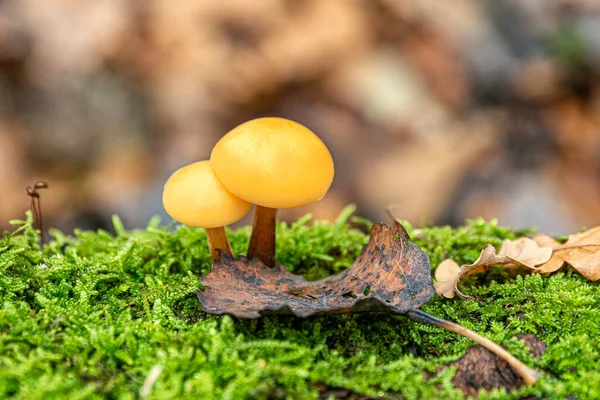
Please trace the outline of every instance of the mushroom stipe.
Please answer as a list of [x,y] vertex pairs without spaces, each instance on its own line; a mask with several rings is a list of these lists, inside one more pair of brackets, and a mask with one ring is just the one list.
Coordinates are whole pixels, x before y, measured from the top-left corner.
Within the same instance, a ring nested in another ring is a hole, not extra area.
[[391,227],[381,223],[373,225],[368,243],[352,266],[342,272],[318,281],[307,281],[302,277],[291,273],[280,264],[270,268],[256,258],[240,257],[236,259],[222,253],[210,273],[200,278],[205,290],[197,292],[203,311],[215,315],[228,314],[242,318],[257,318],[269,314],[289,314],[302,317],[320,314],[361,313],[394,313],[403,315],[417,322],[428,324],[462,335],[478,343],[502,358],[529,384],[535,383],[540,374],[524,364],[494,342],[462,326],[436,317],[419,310],[421,306],[427,303],[434,295],[429,259],[410,239],[405,229],[398,221]]
[[219,259],[221,253],[226,254],[233,257],[233,252],[227,235],[223,227],[217,228],[206,228],[206,232],[208,244],[211,254],[211,258],[214,262]]
[[257,258],[263,262],[267,267],[273,267],[275,263],[276,223],[276,219],[277,209],[257,205],[255,212],[253,226],[248,248],[247,256],[250,258]]

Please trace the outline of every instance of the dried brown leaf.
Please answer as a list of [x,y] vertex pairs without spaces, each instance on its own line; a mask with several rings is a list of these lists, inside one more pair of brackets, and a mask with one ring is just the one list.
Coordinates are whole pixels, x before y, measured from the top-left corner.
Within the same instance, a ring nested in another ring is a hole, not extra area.
[[515,264],[524,266],[534,270],[538,264],[539,265],[545,263],[552,257],[552,246],[541,245],[532,239],[525,237],[523,237],[513,241],[505,240],[497,255],[500,256],[505,256],[514,262]]
[[[290,273],[281,265],[269,268],[256,258],[250,260],[246,257],[234,259],[223,253],[210,273],[200,279],[206,290],[197,292],[203,311],[213,314],[229,314],[244,318],[258,318],[267,313],[290,314],[302,317],[318,314],[369,312],[390,312],[402,314],[414,321],[432,325],[464,336],[475,341],[504,359],[528,384],[535,384],[540,374],[528,367],[494,342],[460,325],[438,318],[419,309],[424,304],[430,300],[434,293],[428,258],[410,239],[402,225],[396,221],[392,227],[381,223],[373,226],[369,241],[353,265],[343,272],[319,281],[309,282],[302,277]],[[451,278],[454,268],[448,261],[449,270],[443,269],[437,274],[442,279]],[[478,261],[485,262],[484,251]]]
[[600,279],[600,227],[596,227],[581,233],[569,235],[568,240],[562,245],[546,235],[537,235],[533,238],[538,244],[552,247],[553,251],[550,260],[540,266],[540,272],[547,273],[553,272],[561,268],[565,262],[575,268],[582,275],[588,279],[595,281]]
[[[550,256],[552,257],[546,262],[539,266],[539,273],[551,273],[556,271],[562,267],[565,261],[558,257],[554,257]],[[533,237],[533,239],[540,246],[549,247],[553,250],[561,247],[561,244],[557,242],[554,238],[544,234],[538,234]]]
[[497,254],[493,246],[489,245],[482,251],[479,257],[473,264],[463,265],[457,270],[457,264],[451,260],[444,260],[438,267],[435,274],[437,281],[434,285],[437,293],[442,297],[453,298],[455,293],[464,298],[469,298],[458,290],[458,284],[461,279],[472,274],[484,272],[490,268],[496,266],[508,267],[513,265],[522,266],[541,273],[553,273],[567,263],[588,279],[595,281],[600,279],[600,227],[596,227],[582,233],[570,235],[566,243],[561,244],[548,235],[538,234],[532,239],[523,237],[513,241],[505,240]]
[[400,223],[396,222],[392,227],[381,223],[373,226],[369,242],[353,265],[343,272],[319,281],[310,282],[289,272],[281,264],[269,269],[257,259],[250,260],[245,257],[233,259],[224,254],[214,266],[212,271],[200,279],[206,289],[197,293],[204,311],[213,314],[228,314],[245,318],[257,318],[266,313],[292,314],[302,317],[318,314],[350,312],[386,312],[405,313],[418,308],[430,300],[434,293],[428,258],[409,238],[407,233]]
[[463,294],[458,288],[458,284],[461,279],[469,275],[484,272],[492,267],[500,264],[508,260],[506,257],[497,257],[495,248],[489,243],[484,250],[483,249],[477,260],[472,264],[466,264],[461,266],[460,270],[455,283],[455,291],[462,299],[467,299],[470,297]]
[[460,266],[452,259],[446,259],[439,264],[435,271],[435,277],[436,281],[434,285],[436,292],[440,297],[453,298],[456,293],[455,288],[460,270]]
[[[477,260],[472,264],[464,264],[457,270],[456,268],[457,264],[451,260],[444,260],[436,270],[435,276],[438,281],[434,285],[439,296],[450,298],[454,297],[452,290],[461,297],[465,299],[470,298],[458,290],[458,284],[461,279],[469,275],[484,272],[495,266],[510,266],[515,265],[524,267],[535,270],[537,265],[547,262],[550,258],[552,254],[552,248],[549,246],[541,246],[534,240],[527,238],[521,238],[514,241],[506,240],[497,254],[494,247],[490,244],[483,250]],[[438,270],[442,267],[442,271]]]

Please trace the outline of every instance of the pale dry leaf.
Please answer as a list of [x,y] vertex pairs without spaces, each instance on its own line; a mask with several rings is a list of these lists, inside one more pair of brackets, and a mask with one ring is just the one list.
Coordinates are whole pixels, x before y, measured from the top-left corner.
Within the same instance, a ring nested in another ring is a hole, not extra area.
[[461,279],[469,275],[484,272],[494,266],[499,264],[499,261],[506,260],[508,260],[504,257],[500,260],[496,253],[495,248],[489,243],[484,250],[483,249],[477,260],[472,264],[465,264],[461,266],[454,287],[455,292],[463,299],[467,299],[470,297],[463,294],[458,288],[458,284]]
[[550,236],[539,234],[532,239],[524,237],[511,241],[506,239],[497,253],[494,247],[490,244],[483,250],[477,260],[472,264],[465,264],[459,267],[457,263],[451,260],[445,260],[436,268],[435,276],[437,281],[434,285],[437,293],[440,297],[453,298],[455,293],[464,299],[470,298],[459,291],[458,284],[461,279],[469,275],[482,273],[495,266],[522,266],[534,271],[542,273],[551,273],[561,268],[565,262],[569,264],[585,277],[591,280],[595,281],[600,279],[600,226],[584,232],[570,236],[565,244],[560,244]]
[[[539,266],[539,273],[551,273],[556,271],[562,267],[565,261],[559,257],[552,257],[546,262]],[[533,237],[533,240],[540,246],[549,247],[554,250],[560,248],[562,245],[553,238],[547,235],[543,234],[538,234]]]
[[595,281],[600,279],[600,227],[596,227],[581,233],[569,235],[568,240],[562,245],[546,235],[537,235],[533,238],[539,245],[540,243],[550,245],[553,249],[552,256],[549,261],[539,267],[541,272],[548,273],[556,271],[565,263],[569,264],[574,268],[582,275],[588,279]]
[[459,267],[457,263],[450,259],[444,260],[437,268],[435,272],[435,277],[437,281],[434,285],[437,293],[440,297],[453,298],[456,293],[463,299],[468,299],[469,297],[463,294],[458,288],[458,284],[460,279],[471,274],[482,272],[497,264],[498,257],[493,246],[489,244],[481,253],[477,260],[472,264],[464,264]]
[[[495,266],[506,266],[515,265],[524,267],[535,270],[537,265],[547,262],[550,258],[552,254],[552,248],[549,246],[541,246],[536,242],[528,238],[521,238],[514,241],[505,240],[498,254],[492,245],[488,244],[474,263],[462,265],[458,271],[450,268],[449,263],[446,264],[440,273],[444,278],[440,280],[436,269],[436,277],[438,280],[436,290],[440,296],[451,298],[449,286],[452,285],[454,292],[464,299],[470,298],[458,290],[458,282],[465,277],[473,274],[482,273]],[[453,279],[449,275],[451,270],[456,274]]]
[[435,271],[435,277],[436,281],[434,285],[436,292],[440,297],[452,298],[456,295],[455,288],[460,270],[460,266],[452,259],[446,259],[439,264]]
[[502,245],[498,253],[498,256],[504,256],[515,262],[515,264],[524,266],[532,269],[536,269],[536,266],[547,262],[552,257],[552,247],[547,245],[541,245],[532,239],[525,237],[523,237],[516,240],[505,240]]

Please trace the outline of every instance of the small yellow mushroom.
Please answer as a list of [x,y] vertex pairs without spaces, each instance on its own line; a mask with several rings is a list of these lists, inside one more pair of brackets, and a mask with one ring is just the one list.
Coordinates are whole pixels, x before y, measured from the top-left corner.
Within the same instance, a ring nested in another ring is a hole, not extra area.
[[165,183],[162,198],[165,210],[175,220],[183,224],[206,229],[207,237],[212,259],[217,260],[220,252],[233,256],[231,248],[224,226],[237,221],[247,214],[252,204],[235,196],[224,188],[215,175],[209,161],[200,161],[183,167],[173,173]]
[[240,125],[229,132],[217,143],[212,152],[210,161],[215,173],[226,189],[241,199],[257,205],[248,252],[249,257],[258,257],[265,265],[273,266],[275,255],[275,228],[276,212],[278,208],[293,208],[307,205],[323,198],[331,186],[334,175],[334,166],[332,157],[326,146],[312,131],[300,124],[283,118],[259,118]]

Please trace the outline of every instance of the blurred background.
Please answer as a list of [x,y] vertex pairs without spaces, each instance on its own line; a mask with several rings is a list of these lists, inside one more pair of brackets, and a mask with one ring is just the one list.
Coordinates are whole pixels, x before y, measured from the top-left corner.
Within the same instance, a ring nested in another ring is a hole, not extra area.
[[334,218],[347,203],[357,203],[359,215],[378,220],[386,218],[383,209],[395,203],[394,214],[415,223],[458,224],[470,217],[496,218],[514,227],[533,226],[555,236],[600,223],[600,2],[595,0],[232,0],[224,1],[202,0],[0,0],[0,229],[8,229],[9,219],[22,218],[30,203],[24,188],[38,180],[46,180],[51,188],[40,190],[46,228],[108,228],[111,214],[120,214],[127,227],[144,226],[153,214],[165,215],[161,202],[162,184],[173,171],[187,163],[208,158],[215,142],[237,124],[258,116],[281,116],[296,120],[316,132],[330,148],[336,164],[336,178],[327,198],[311,206],[279,213],[282,218],[290,220],[309,212],[322,219]]

